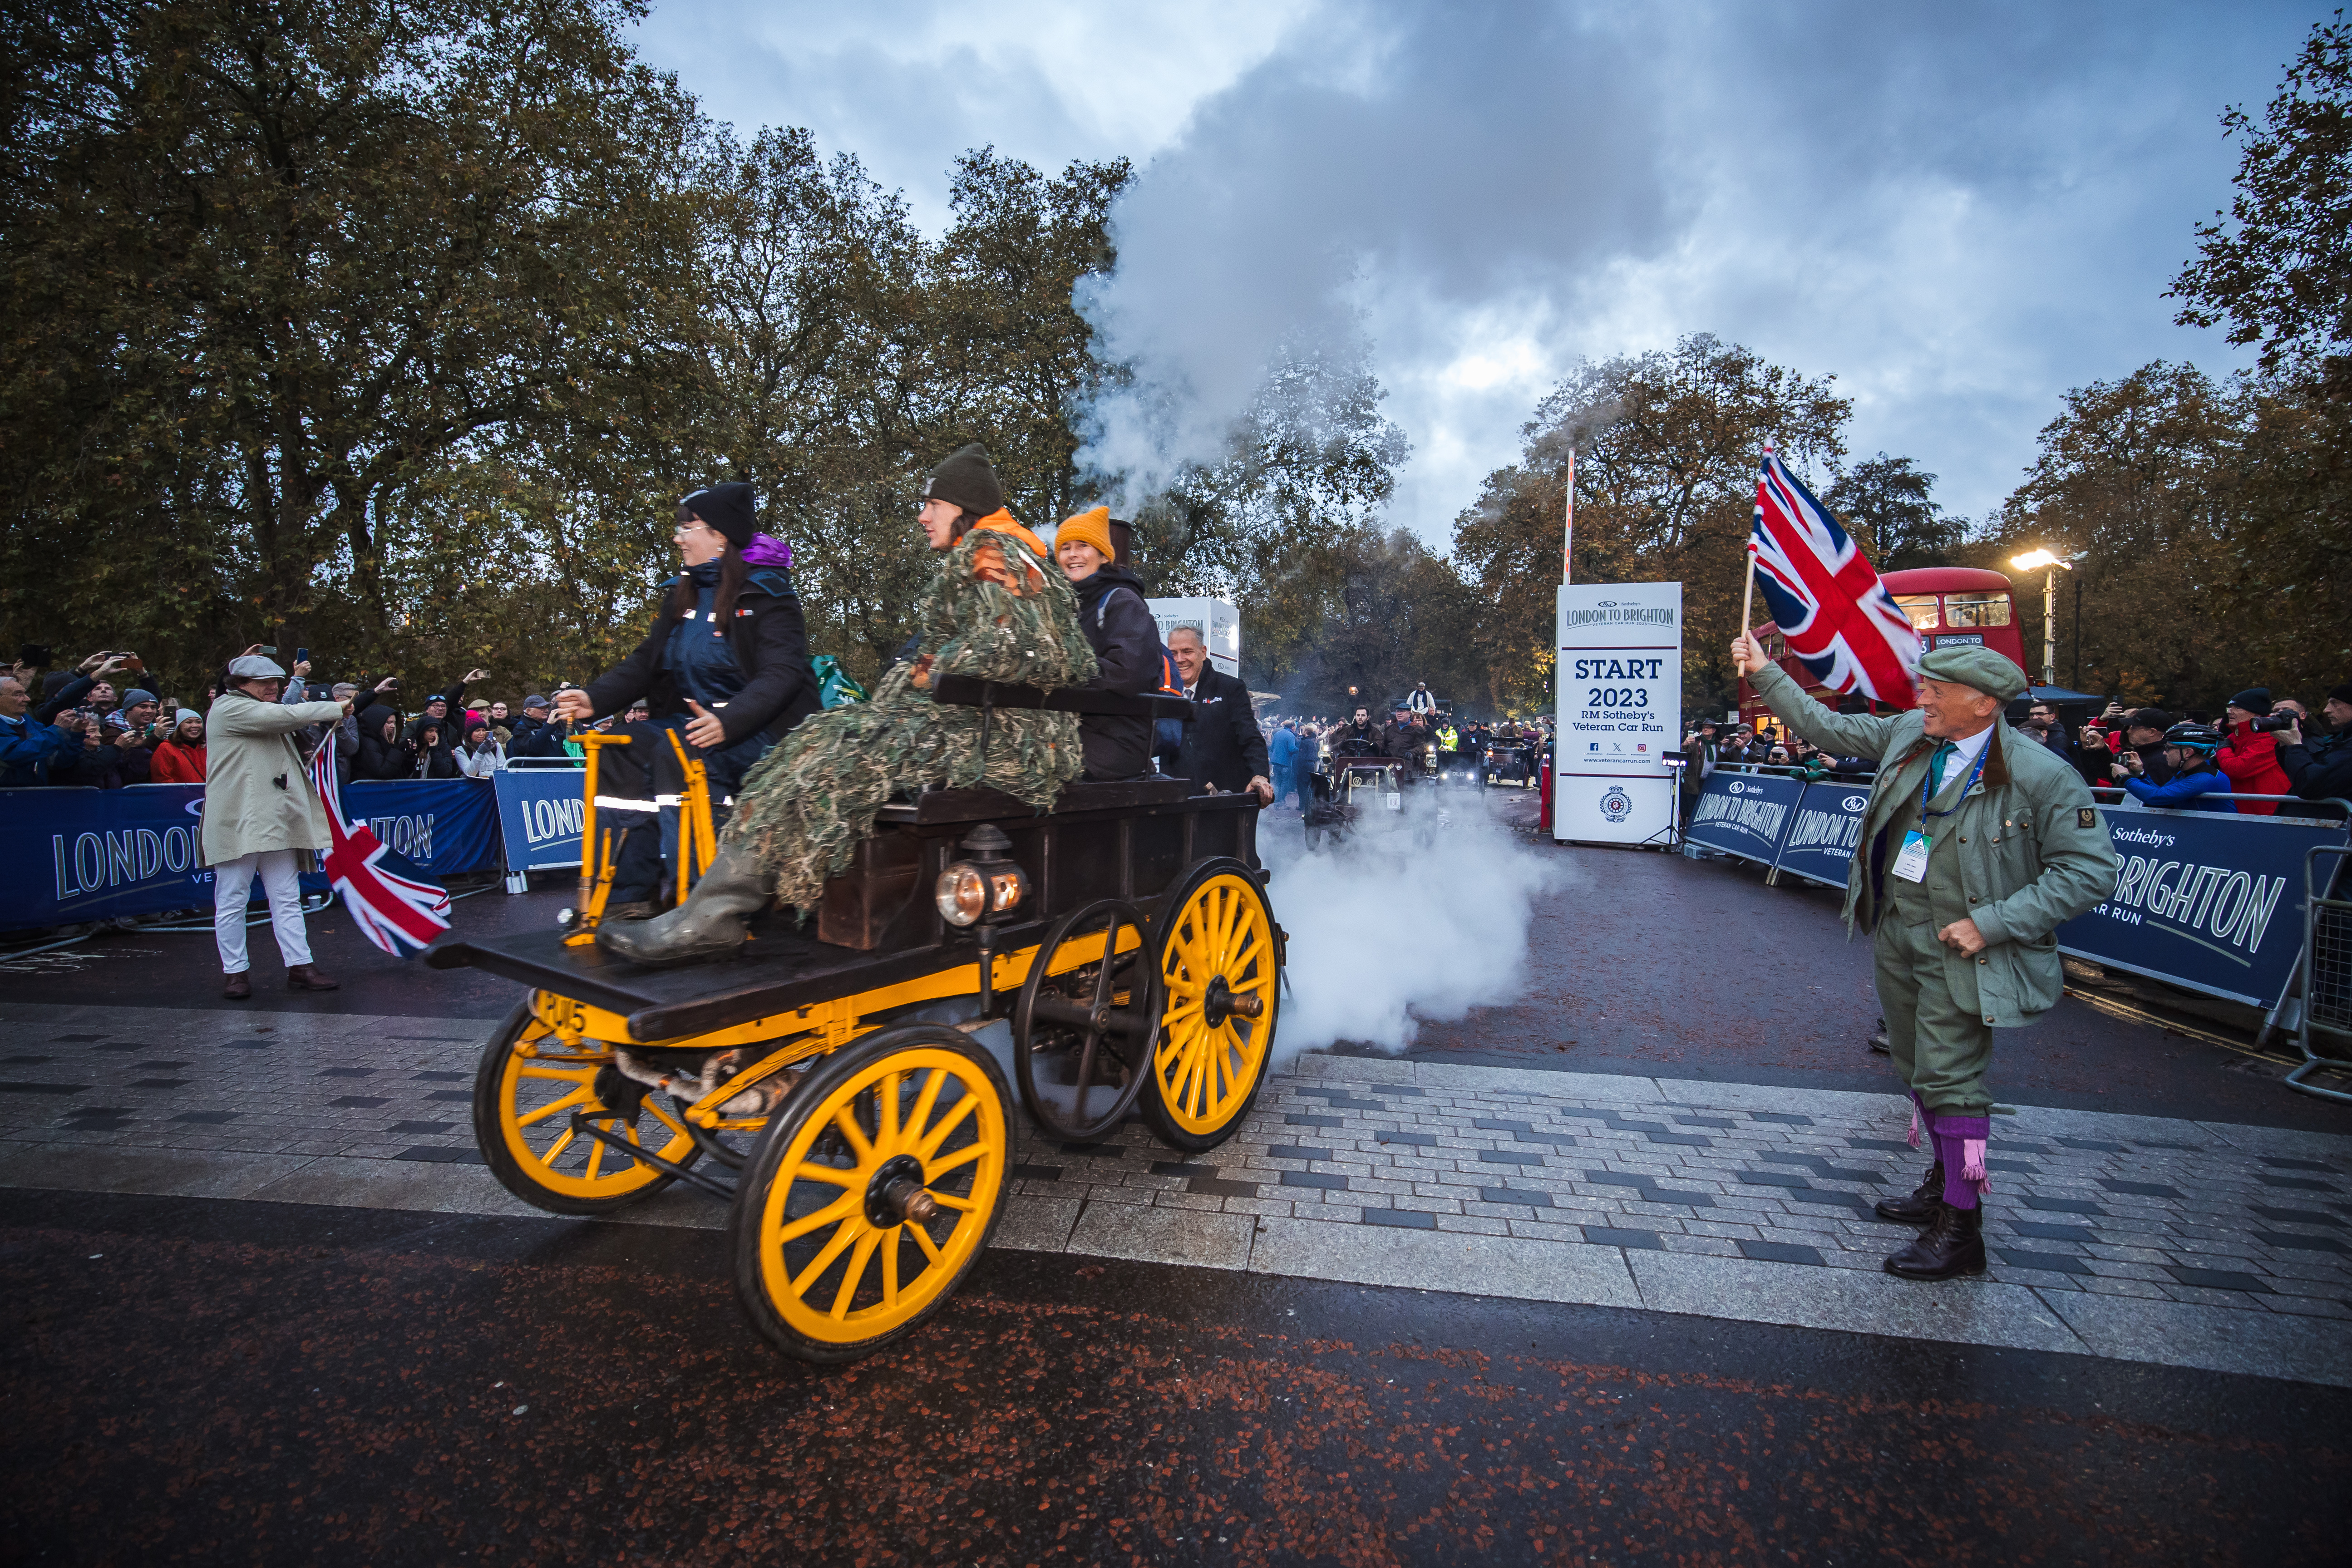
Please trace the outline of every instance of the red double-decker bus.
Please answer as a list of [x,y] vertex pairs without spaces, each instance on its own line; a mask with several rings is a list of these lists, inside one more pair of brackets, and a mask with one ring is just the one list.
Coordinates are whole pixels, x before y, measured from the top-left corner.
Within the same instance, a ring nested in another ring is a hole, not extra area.
[[[2027,669],[2011,582],[2000,573],[1971,568],[1926,568],[1884,574],[1884,585],[1907,615],[1926,648],[1963,644],[1990,647]],[[1790,653],[1775,624],[1768,622],[1756,629],[1769,657],[1823,704],[1836,707],[1844,695],[1819,686],[1801,662]],[[1744,678],[1739,684],[1739,711],[1742,721],[1778,732],[1780,724]],[[1875,703],[1873,711],[1895,711],[1895,704]]]

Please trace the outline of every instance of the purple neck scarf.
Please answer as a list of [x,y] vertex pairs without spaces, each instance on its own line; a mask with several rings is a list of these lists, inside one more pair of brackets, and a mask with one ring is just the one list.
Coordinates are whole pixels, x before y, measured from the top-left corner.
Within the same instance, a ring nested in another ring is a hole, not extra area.
[[756,566],[773,566],[789,568],[793,555],[788,545],[765,532],[755,532],[749,542],[740,548],[740,554],[746,563]]

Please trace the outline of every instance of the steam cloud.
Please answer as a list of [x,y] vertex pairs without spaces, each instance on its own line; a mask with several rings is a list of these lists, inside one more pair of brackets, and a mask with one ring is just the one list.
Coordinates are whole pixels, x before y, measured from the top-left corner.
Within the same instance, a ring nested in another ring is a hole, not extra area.
[[2227,360],[2227,346],[2173,329],[2161,292],[2191,244],[2188,225],[2225,195],[2229,154],[2210,128],[2228,92],[2258,97],[2305,21],[2273,5],[2247,34],[2189,8],[2060,4],[1937,11],[1838,3],[1796,13],[1727,4],[1642,8],[1514,0],[1471,6],[1373,0],[1315,12],[1268,57],[1202,103],[1179,140],[1149,162],[1114,215],[1119,267],[1080,301],[1108,353],[1135,374],[1094,404],[1080,464],[1138,499],[1182,464],[1213,458],[1286,347],[1372,357],[1415,454],[1391,510],[1395,520],[1439,540],[1490,465],[1508,460],[1531,403],[1576,357],[1666,347],[1683,331],[1711,331],[1811,373],[1834,372],[1859,404],[1854,443],[1915,454],[1944,477],[1947,503],[1975,510],[2007,493],[2060,389],[2159,354]]
[[1278,921],[1288,932],[1289,994],[1284,1002],[1275,1041],[1276,1066],[1304,1052],[1346,1041],[1402,1052],[1414,1042],[1420,1021],[1447,1022],[1514,998],[1523,976],[1535,900],[1569,886],[1579,877],[1563,858],[1545,856],[1501,828],[1465,820],[1458,807],[1455,826],[1427,851],[1376,837],[1352,839],[1327,852],[1307,853],[1287,813],[1268,814],[1259,846],[1273,873],[1269,890]]

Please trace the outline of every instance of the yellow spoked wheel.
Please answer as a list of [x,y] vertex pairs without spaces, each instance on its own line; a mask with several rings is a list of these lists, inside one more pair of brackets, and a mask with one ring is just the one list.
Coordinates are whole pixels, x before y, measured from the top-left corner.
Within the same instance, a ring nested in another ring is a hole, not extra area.
[[732,1218],[739,1295],[757,1328],[788,1354],[818,1364],[851,1361],[908,1333],[946,1301],[985,1246],[1002,1214],[1012,1157],[1007,1089],[993,1058],[962,1032],[939,1025],[878,1030],[831,1054],[811,1069],[767,1127],[737,1190]]
[[568,1049],[525,1002],[511,1013],[484,1050],[477,1074],[471,1108],[478,1143],[488,1169],[508,1190],[532,1205],[561,1215],[587,1215],[611,1212],[669,1184],[673,1177],[574,1129],[572,1113],[583,1112],[588,1123],[677,1164],[692,1164],[699,1151],[677,1112],[656,1093],[639,1095],[612,1065],[610,1051]]
[[1257,880],[1236,860],[1202,862],[1169,900],[1156,926],[1159,961],[1167,997],[1144,1109],[1163,1140],[1179,1150],[1200,1152],[1229,1139],[1252,1103],[1265,1074],[1278,1015],[1280,966],[1272,913]]

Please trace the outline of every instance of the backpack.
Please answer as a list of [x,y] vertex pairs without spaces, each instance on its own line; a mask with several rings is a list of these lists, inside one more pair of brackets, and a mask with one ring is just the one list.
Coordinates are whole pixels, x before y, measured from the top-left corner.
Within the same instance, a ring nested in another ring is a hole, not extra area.
[[827,710],[866,700],[867,694],[833,656],[816,656],[812,662],[812,669],[818,681],[823,708]]

